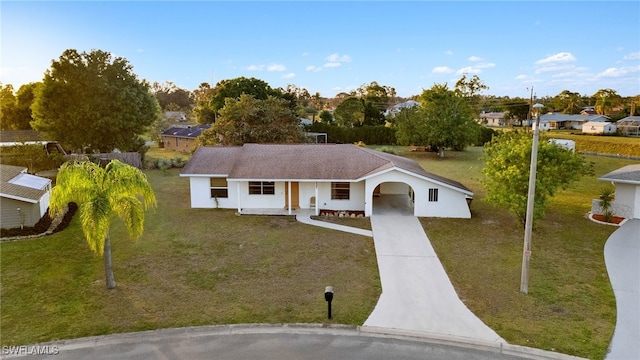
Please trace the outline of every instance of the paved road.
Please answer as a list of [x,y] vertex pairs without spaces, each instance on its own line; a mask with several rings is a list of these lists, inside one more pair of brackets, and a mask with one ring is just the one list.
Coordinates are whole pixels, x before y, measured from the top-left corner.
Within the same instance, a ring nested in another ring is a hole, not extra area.
[[610,236],[605,245],[604,252],[606,266],[615,296],[617,308],[617,318],[615,330],[610,346],[610,351],[606,358],[608,360],[618,360],[640,359],[640,348],[638,344],[640,337],[640,219],[630,219]]
[[57,354],[49,356],[20,356],[8,355],[7,359],[97,359],[142,360],[155,359],[224,360],[228,359],[239,360],[257,359],[266,360],[364,359],[373,360],[404,359],[441,360],[548,359],[579,359],[560,354],[504,344],[490,344],[460,345],[445,339],[428,339],[399,335],[388,335],[368,333],[353,327],[324,328],[318,325],[307,325],[302,327],[265,325],[259,326],[227,326],[223,325],[172,329],[86,338],[41,345],[56,350]]

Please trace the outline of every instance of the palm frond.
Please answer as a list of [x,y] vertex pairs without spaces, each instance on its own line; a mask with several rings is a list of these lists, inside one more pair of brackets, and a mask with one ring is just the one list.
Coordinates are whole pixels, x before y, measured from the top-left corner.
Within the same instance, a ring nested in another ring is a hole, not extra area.
[[103,254],[104,244],[110,226],[112,213],[111,205],[106,197],[102,196],[98,196],[90,201],[86,201],[79,206],[82,229],[86,239],[92,251]]

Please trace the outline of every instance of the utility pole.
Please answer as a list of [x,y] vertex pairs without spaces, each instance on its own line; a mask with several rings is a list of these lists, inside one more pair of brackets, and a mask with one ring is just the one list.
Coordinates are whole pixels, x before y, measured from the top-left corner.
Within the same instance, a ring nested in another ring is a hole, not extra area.
[[533,221],[535,190],[537,163],[538,142],[539,134],[540,111],[544,106],[538,103],[533,106],[536,111],[536,125],[534,130],[532,148],[530,168],[528,193],[525,226],[522,267],[520,291],[526,294],[528,293],[529,265],[531,254],[531,245]]
[[[531,120],[531,116],[533,101],[533,95],[534,87],[532,86],[530,90],[530,95],[529,110],[527,114],[527,126],[531,126],[532,125]],[[529,90],[529,88],[526,89]]]

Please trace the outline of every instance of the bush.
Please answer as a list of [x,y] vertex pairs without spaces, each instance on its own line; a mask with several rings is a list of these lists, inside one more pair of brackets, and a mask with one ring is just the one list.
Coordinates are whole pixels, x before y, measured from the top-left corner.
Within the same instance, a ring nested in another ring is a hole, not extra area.
[[396,144],[396,129],[384,126],[364,126],[351,128],[328,124],[320,123],[315,122],[306,129],[311,132],[318,132],[327,133],[328,142],[344,144],[349,143],[363,142],[367,144],[376,145],[391,145]]

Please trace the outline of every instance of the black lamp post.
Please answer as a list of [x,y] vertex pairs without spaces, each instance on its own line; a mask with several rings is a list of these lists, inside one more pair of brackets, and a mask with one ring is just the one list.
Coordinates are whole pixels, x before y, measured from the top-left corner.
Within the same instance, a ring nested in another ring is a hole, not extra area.
[[333,299],[334,291],[333,286],[328,286],[325,288],[325,292],[324,295],[328,305],[328,319],[332,319],[331,303]]

